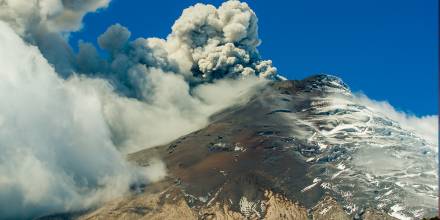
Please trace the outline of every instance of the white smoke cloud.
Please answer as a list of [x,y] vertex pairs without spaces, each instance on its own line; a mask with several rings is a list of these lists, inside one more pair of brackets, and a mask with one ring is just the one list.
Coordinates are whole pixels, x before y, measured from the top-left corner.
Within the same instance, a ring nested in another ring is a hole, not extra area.
[[27,218],[56,211],[73,210],[90,206],[108,198],[127,192],[129,183],[143,177],[142,170],[137,170],[127,164],[112,142],[109,129],[102,114],[102,103],[95,89],[90,87],[78,87],[59,78],[36,47],[26,45],[6,23],[0,21],[0,67],[0,150],[0,212],[3,218]]
[[271,62],[262,61],[258,52],[257,47],[261,42],[258,36],[258,32],[257,17],[247,4],[237,1],[227,1],[221,5],[218,9],[211,5],[197,4],[184,10],[181,17],[176,21],[172,28],[172,33],[167,37],[168,50],[171,58],[176,59],[179,63],[179,67],[183,73],[192,73],[196,71],[196,75],[205,79],[222,78],[226,76],[246,76],[252,74],[266,78],[276,78],[276,68],[272,67]]
[[220,110],[232,105],[244,103],[253,95],[252,91],[264,86],[267,81],[251,77],[241,80],[223,79],[210,84],[203,84],[191,89],[182,76],[165,72],[159,69],[152,69],[140,68],[140,73],[146,74],[144,87],[140,88],[147,93],[145,102],[134,98],[129,98],[114,92],[114,88],[107,82],[99,79],[79,78],[73,78],[68,82],[80,86],[87,86],[96,90],[102,103],[102,112],[112,134],[112,140],[121,151],[130,152],[167,143],[182,135],[186,134],[201,128],[208,124],[210,116]]
[[354,97],[356,101],[366,106],[399,123],[403,128],[413,132],[423,138],[428,142],[437,148],[438,146],[438,115],[431,115],[423,116],[419,117],[402,111],[397,110],[390,104],[386,101],[381,101],[373,100],[361,93],[357,93]]

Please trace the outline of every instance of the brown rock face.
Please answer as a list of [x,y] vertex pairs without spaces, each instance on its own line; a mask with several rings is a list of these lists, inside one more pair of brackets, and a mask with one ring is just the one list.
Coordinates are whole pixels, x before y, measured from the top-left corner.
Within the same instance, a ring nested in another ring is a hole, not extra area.
[[[116,200],[78,218],[82,220],[101,220],[124,219],[214,219],[218,220],[239,219],[293,219],[304,220],[308,219],[308,214],[306,209],[297,203],[291,201],[281,195],[268,191],[265,192],[264,197],[259,204],[263,209],[261,213],[253,210],[256,208],[252,202],[248,201],[251,204],[243,205],[243,210],[239,211],[234,211],[230,203],[222,203],[217,202],[204,206],[191,208],[186,200],[183,192],[175,185],[172,185],[162,191],[150,190],[142,194]],[[160,184],[168,185],[165,182]]]
[[77,219],[90,220],[134,219],[196,219],[196,216],[188,205],[183,196],[182,193],[175,188],[165,183],[160,183],[153,186],[142,194],[131,196],[126,198],[122,198],[107,204],[94,211],[80,217]]
[[349,220],[351,219],[344,211],[341,207],[333,198],[329,197],[326,197],[321,201],[313,208],[313,212],[312,216],[314,220]]
[[296,219],[300,220],[304,219],[308,219],[307,210],[299,204],[288,199],[280,195],[274,194],[270,191],[267,191],[266,195],[268,199],[266,203],[267,206],[267,210],[265,214],[264,219],[272,220],[281,219]]
[[397,218],[392,217],[385,213],[369,209],[370,210],[367,210],[363,216],[363,219],[366,220],[397,220]]

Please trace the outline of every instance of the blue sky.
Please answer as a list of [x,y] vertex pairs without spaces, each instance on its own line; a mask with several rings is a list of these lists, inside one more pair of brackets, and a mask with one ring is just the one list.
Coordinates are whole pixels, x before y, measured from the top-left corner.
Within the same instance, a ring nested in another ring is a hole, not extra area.
[[[355,91],[362,91],[372,99],[388,101],[398,109],[419,115],[438,114],[438,39],[438,0],[366,0],[362,1],[342,0],[333,0],[257,1],[248,1],[259,18],[259,34],[263,42],[259,49],[264,59],[271,59],[281,74],[291,79],[300,79],[316,73],[327,73],[339,76]],[[110,7],[97,13],[86,15],[84,29],[71,35],[70,42],[75,49],[79,38],[96,44],[96,38],[112,24],[119,23],[127,27],[132,33],[132,38],[141,37],[166,37],[171,30],[171,26],[185,8],[197,2],[210,3],[218,6],[222,1],[165,0],[159,1],[113,0]]]

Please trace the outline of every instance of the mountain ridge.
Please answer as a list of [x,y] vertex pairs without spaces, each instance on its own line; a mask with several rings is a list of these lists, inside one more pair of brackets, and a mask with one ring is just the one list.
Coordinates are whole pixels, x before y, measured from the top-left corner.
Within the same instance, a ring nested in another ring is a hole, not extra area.
[[[403,209],[398,200],[406,199],[408,195],[398,192],[405,187],[396,186],[385,177],[377,176],[358,162],[366,161],[356,153],[380,142],[392,149],[399,149],[399,146],[393,146],[395,136],[408,138],[411,143],[423,145],[413,134],[402,129],[393,121],[371,113],[371,118],[364,115],[371,112],[367,107],[350,102],[353,97],[349,88],[340,78],[327,75],[316,75],[302,80],[274,81],[257,91],[247,103],[226,109],[212,116],[209,125],[199,130],[183,136],[167,144],[129,154],[128,159],[141,166],[147,166],[153,158],[161,158],[167,166],[168,174],[165,180],[149,185],[140,184],[132,186],[133,195],[110,203],[80,216],[79,219],[172,219],[176,218],[193,219],[371,219],[398,219],[420,217],[415,215],[411,216],[411,209],[420,210],[420,207]],[[425,206],[422,215],[430,215],[435,212]],[[428,192],[435,191],[427,185],[416,189]],[[381,150],[388,150],[386,146]]]

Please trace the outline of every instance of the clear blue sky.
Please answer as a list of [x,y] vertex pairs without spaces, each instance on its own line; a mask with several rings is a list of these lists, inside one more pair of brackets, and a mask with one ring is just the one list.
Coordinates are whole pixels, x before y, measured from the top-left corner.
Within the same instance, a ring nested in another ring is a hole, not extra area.
[[[438,39],[438,0],[364,0],[360,1],[346,0],[299,0],[289,1],[281,0],[275,1],[247,0],[259,18],[260,36],[263,42],[259,49],[264,59],[271,59],[281,74],[291,79],[300,79],[315,73],[327,73],[339,76],[355,91],[362,91],[373,99],[389,101],[396,108],[419,115],[438,114]],[[113,0],[109,8],[98,13],[87,15],[85,19],[85,26],[80,32],[72,34],[70,42],[75,48],[79,39],[96,43],[96,39],[110,24],[119,23],[127,27],[132,33],[132,38],[141,37],[166,37],[175,21],[183,9],[197,2],[210,3],[218,6],[223,1],[165,0],[159,1]]]

